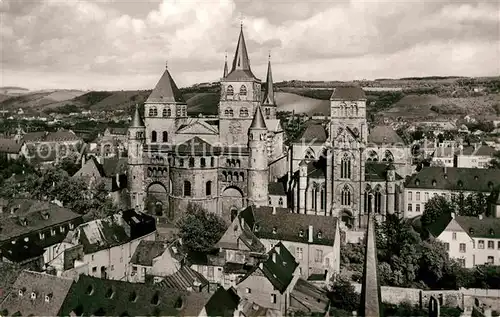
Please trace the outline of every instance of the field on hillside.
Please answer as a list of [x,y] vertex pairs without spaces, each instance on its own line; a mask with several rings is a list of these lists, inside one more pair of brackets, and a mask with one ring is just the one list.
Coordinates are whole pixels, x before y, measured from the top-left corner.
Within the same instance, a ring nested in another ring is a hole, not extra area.
[[69,100],[84,94],[84,91],[74,90],[52,90],[48,91],[41,91],[27,92],[21,95],[7,96],[9,95],[0,95],[0,107],[6,110],[15,110],[19,108],[26,110],[28,109],[34,111],[41,111],[46,108],[57,107],[64,101]]

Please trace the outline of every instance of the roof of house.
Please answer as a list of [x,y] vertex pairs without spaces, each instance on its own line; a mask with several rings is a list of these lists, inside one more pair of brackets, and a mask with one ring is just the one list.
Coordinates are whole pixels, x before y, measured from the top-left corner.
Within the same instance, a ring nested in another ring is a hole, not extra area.
[[457,151],[457,148],[453,147],[436,147],[434,153],[433,152],[433,157],[438,158],[449,158],[454,156]]
[[0,262],[0,304],[9,293],[10,293],[13,286],[18,277],[23,270],[17,265],[5,262]]
[[252,252],[261,253],[265,253],[265,247],[260,241],[257,237],[252,231],[252,225],[246,223],[246,219],[240,217],[236,217],[220,239],[219,240],[216,245],[217,248],[230,249],[237,250],[246,249]]
[[328,310],[329,304],[329,299],[327,295],[326,291],[308,282],[301,278],[299,278],[293,288],[291,295],[290,306],[300,311],[306,311],[310,313],[324,313]]
[[11,212],[0,215],[0,241],[4,241],[38,231],[80,218],[81,220],[81,215],[75,213],[68,209],[48,202],[28,199],[16,199],[9,203],[8,208]]
[[203,288],[209,284],[209,281],[200,273],[194,270],[187,266],[182,266],[177,272],[171,275],[167,276],[160,282],[157,284],[162,288],[176,289],[183,291],[192,290],[196,287]]
[[138,103],[136,105],[133,118],[131,123],[129,127],[140,128],[144,127],[144,122],[141,116]]
[[269,182],[268,187],[268,191],[269,195],[277,195],[282,196],[286,195],[285,189],[283,183],[279,182]]
[[238,307],[240,301],[240,297],[239,297],[234,289],[230,288],[227,290],[220,286],[212,295],[208,301],[205,305],[206,316],[233,316],[234,312]]
[[162,241],[156,241],[142,240],[137,247],[133,255],[130,260],[130,263],[143,266],[153,266],[153,259],[154,259],[164,253],[167,248],[167,244]]
[[[447,213],[443,213],[438,217],[431,223],[426,226],[425,229],[435,238],[437,238],[446,228],[452,219],[453,219],[451,214]],[[421,222],[420,220],[420,224],[421,226]]]
[[181,92],[178,88],[174,80],[168,70],[168,68],[166,68],[162,76],[153,90],[146,101],[146,103],[179,103],[184,104],[186,103],[183,97]]
[[[387,171],[394,168],[394,164],[388,164],[381,162],[366,162],[365,165],[365,180],[374,182],[377,181],[385,181],[387,178]],[[399,180],[404,179],[397,173],[395,173],[395,180]]]
[[389,126],[383,125],[379,125],[370,129],[368,137],[368,142],[378,144],[404,144],[403,139],[398,135],[396,131]]
[[93,253],[101,250],[110,248],[114,246],[123,244],[131,240],[123,225],[121,225],[112,218],[106,218],[91,221],[82,224],[74,230],[70,232],[66,238],[66,241],[76,244],[83,244],[83,249],[85,254]]
[[81,141],[81,138],[79,137],[71,130],[59,129],[61,130],[59,130],[55,132],[50,132],[45,136],[45,140],[43,141],[50,142],[71,141]]
[[344,87],[338,87],[334,88],[332,95],[330,99],[333,100],[346,100],[353,101],[362,100],[366,100],[366,96],[365,93],[361,87],[354,86],[350,87],[346,86],[342,86]]
[[72,287],[62,307],[60,315],[67,316],[72,312],[79,316],[83,315],[88,316],[92,315],[101,316],[176,316],[183,315],[184,311],[192,305],[197,305],[198,297],[195,302],[189,293],[175,289],[163,288],[158,285],[154,284],[131,283],[122,281],[96,278],[85,275],[80,275],[79,279]]
[[319,124],[314,124],[307,126],[307,127],[299,138],[297,138],[295,142],[313,142],[311,141],[318,142],[325,142],[327,139],[327,133],[323,125]]
[[112,135],[126,135],[128,130],[127,128],[123,127],[110,127],[106,130]]
[[465,147],[461,150],[457,151],[456,155],[464,155],[483,156],[492,156],[497,150],[491,146],[483,145],[476,146],[478,147],[470,146]]
[[405,188],[412,189],[433,189],[450,190],[490,192],[494,189],[494,187],[500,184],[500,169],[494,169],[470,168],[442,167],[425,167],[419,172],[411,176],[405,183]]
[[[268,253],[268,258],[255,268],[255,270],[261,270],[264,275],[278,291],[283,294],[293,280],[294,273],[298,265],[293,256],[281,242],[278,242]],[[252,271],[247,275],[252,275]]]
[[39,316],[55,316],[59,313],[64,301],[68,294],[73,283],[73,280],[54,276],[42,273],[27,271],[22,271],[18,277],[5,301],[1,304],[2,308],[7,310],[9,315],[13,315],[18,313],[24,316],[32,315]]
[[[260,239],[270,239],[284,241],[290,241],[302,243],[308,243],[320,245],[331,245],[335,242],[338,220],[336,217],[325,217],[316,215],[292,213],[287,208],[257,207],[253,205],[241,211],[238,217],[244,219],[245,223],[252,229],[254,234]],[[309,243],[309,227],[312,226],[313,237]]]
[[16,154],[20,153],[22,147],[24,143],[18,141],[14,139],[2,138],[0,138],[0,153]]
[[[36,244],[32,241],[27,241],[22,240],[15,243],[16,244],[8,243],[3,244],[0,248],[0,255],[11,262],[22,265],[25,263],[30,262],[34,260],[43,256],[45,249],[41,246]],[[59,241],[63,240],[60,237]],[[52,243],[47,245],[53,245]]]
[[39,131],[35,132],[29,132],[25,134],[22,136],[22,140],[25,142],[34,142],[43,141],[45,138],[47,134],[47,132],[45,131]]
[[460,216],[456,216],[455,219],[462,228],[472,237],[477,238],[481,238],[500,239],[500,218],[486,217],[481,219],[477,217]]
[[282,316],[282,315],[281,311],[265,307],[251,301],[243,297],[240,301],[240,310],[243,314],[243,316],[248,317],[277,317]]

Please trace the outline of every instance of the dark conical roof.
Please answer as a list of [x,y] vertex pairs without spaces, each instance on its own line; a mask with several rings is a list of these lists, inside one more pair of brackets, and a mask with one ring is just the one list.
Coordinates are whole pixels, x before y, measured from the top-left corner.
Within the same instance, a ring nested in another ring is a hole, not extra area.
[[368,222],[366,238],[365,259],[364,264],[360,308],[359,316],[377,317],[381,316],[381,293],[380,286],[378,282],[377,267],[378,263],[377,258],[376,237],[375,232],[375,220],[373,214],[368,214]]
[[271,67],[271,62],[269,59],[268,65],[267,76],[263,101],[264,106],[265,105],[275,105],[274,91],[273,87],[273,83]]
[[142,117],[141,117],[138,104],[136,104],[134,115],[130,127],[144,127],[144,123]]
[[155,103],[155,102],[174,103],[186,103],[181,93],[172,77],[167,68],[166,68],[162,76],[153,90],[149,96],[146,102],[150,102]]
[[262,111],[260,106],[258,106],[255,112],[250,128],[261,129],[267,129]]
[[247,50],[243,33],[243,28],[241,28],[236,50],[234,56],[231,70],[226,77],[229,80],[240,81],[251,80],[255,80],[256,78],[252,72],[250,67],[250,63]]
[[226,56],[224,65],[223,78],[226,78],[228,74],[228,69],[227,58],[227,54]]

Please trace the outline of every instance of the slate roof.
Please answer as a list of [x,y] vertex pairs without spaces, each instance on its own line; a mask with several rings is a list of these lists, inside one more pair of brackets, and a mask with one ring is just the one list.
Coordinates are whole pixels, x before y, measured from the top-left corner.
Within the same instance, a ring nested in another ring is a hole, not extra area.
[[300,311],[306,311],[310,313],[324,313],[328,310],[329,304],[329,299],[327,295],[326,291],[308,282],[301,278],[299,278],[293,288],[291,295],[290,306]]
[[[0,255],[11,262],[22,265],[23,263],[30,262],[34,259],[42,257],[45,251],[44,248],[36,244],[32,241],[25,242],[27,241],[22,240],[17,242],[15,244],[7,243],[3,244],[0,248]],[[58,241],[62,241],[61,237]]]
[[[283,294],[293,280],[294,272],[298,265],[293,256],[280,241],[268,252],[268,259],[262,263],[262,268],[259,266],[255,268],[261,270],[266,277],[281,294]],[[276,262],[273,260],[276,259]]]
[[270,239],[284,241],[289,241],[309,244],[309,226],[312,226],[313,231],[312,244],[323,245],[334,245],[338,219],[335,217],[328,217],[306,214],[291,213],[288,208],[258,207],[252,205],[241,211],[238,217],[243,218],[246,224],[252,229],[254,234],[260,239]]
[[4,262],[0,262],[0,302],[1,304],[5,297],[9,295],[15,282],[22,271],[22,269],[17,265],[9,263]]
[[405,183],[405,188],[412,189],[431,189],[452,190],[488,192],[493,191],[494,187],[500,184],[500,169],[494,169],[471,168],[441,167],[424,167],[420,172],[411,176]]
[[[144,122],[140,113],[139,107],[137,103],[134,112],[134,114],[130,127],[135,128],[139,128],[144,127]],[[149,101],[149,98],[148,99]]]
[[343,87],[338,87],[334,88],[332,95],[330,99],[333,100],[347,100],[351,101],[366,100],[366,96],[362,88],[356,86],[352,87],[345,86]]
[[[80,275],[79,279],[72,287],[62,307],[60,315],[67,316],[73,311],[77,316],[83,315],[86,316],[94,315],[109,316],[181,316],[187,308],[193,305],[197,305],[198,297],[175,289],[163,288],[158,285],[154,284],[131,283],[122,281],[102,279],[92,277],[85,275]],[[197,301],[192,301],[194,297]]]
[[240,299],[236,292],[232,287],[227,290],[220,286],[212,295],[209,300],[205,305],[206,316],[233,316],[235,311],[238,307]]
[[22,147],[24,143],[25,142],[20,142],[13,139],[4,138],[0,138],[0,153],[16,154],[20,153]]
[[110,248],[114,246],[123,244],[131,240],[124,227],[120,225],[111,218],[105,218],[92,221],[82,224],[73,231],[68,234],[69,242],[76,244],[82,244],[85,255],[101,250]]
[[208,285],[209,281],[201,274],[187,266],[182,266],[177,272],[171,275],[167,276],[160,282],[158,284],[161,288],[168,289],[176,289],[182,291],[193,290],[197,288],[202,289]]
[[[21,272],[13,286],[11,291],[5,300],[1,305],[2,309],[6,309],[11,316],[17,312],[24,316],[32,315],[39,316],[55,316],[59,313],[64,301],[68,294],[73,283],[72,279],[66,279],[42,273],[27,271]],[[34,293],[35,299],[32,298],[32,293]],[[22,290],[22,296],[18,293]]]
[[490,146],[484,145],[480,145],[476,148],[473,146],[469,146],[465,147],[461,150],[457,151],[456,155],[464,155],[485,156],[492,156],[497,150],[494,148]]
[[389,144],[398,144],[402,145],[405,144],[402,138],[398,135],[396,131],[389,126],[383,125],[379,125],[370,129],[368,137],[368,142],[377,144],[381,145],[382,144],[388,145]]
[[250,62],[243,33],[243,29],[241,27],[237,45],[234,57],[231,70],[228,75],[223,79],[226,81],[251,81],[258,80],[252,72],[250,66]]
[[285,189],[283,183],[279,182],[269,182],[268,187],[268,191],[269,195],[274,195],[285,196],[286,194]]
[[133,264],[145,266],[153,266],[153,259],[161,255],[166,251],[167,247],[166,243],[162,241],[154,241],[142,240],[137,247],[133,255],[130,260],[130,263]]
[[[79,219],[81,220],[81,215],[77,214],[66,208],[55,205],[48,202],[26,199],[19,199],[11,202],[8,208],[9,212],[0,215],[0,242],[6,241],[16,237],[24,236],[30,233],[44,230],[44,229]],[[10,210],[18,209],[11,215]],[[25,219],[26,225],[22,224]]]
[[254,114],[250,127],[250,129],[267,129],[263,114],[262,115],[262,110],[260,106],[258,106]]
[[[153,90],[146,101],[146,103],[177,103],[186,104],[181,92],[178,88],[167,68],[166,68],[162,76]],[[133,124],[132,126],[137,127],[143,125],[137,125]],[[132,122],[135,123],[135,121]]]
[[456,216],[455,219],[460,226],[472,237],[477,238],[496,239],[500,239],[500,218],[486,217],[479,219],[478,217]]
[[325,142],[327,139],[327,133],[323,125],[319,124],[308,125],[307,127],[302,134],[295,142],[295,143],[304,142],[311,142],[313,141],[321,143]]
[[[390,164],[381,163],[375,162],[366,162],[365,165],[365,180],[368,181],[374,182],[385,181],[387,176],[387,170],[394,167],[394,165]],[[395,173],[395,179],[398,180],[404,179],[397,173]]]
[[215,247],[226,249],[241,250],[246,247],[249,251],[259,253],[265,253],[265,247],[260,241],[256,235],[252,231],[252,225],[246,223],[246,219],[241,217],[236,217],[220,239],[217,243]]

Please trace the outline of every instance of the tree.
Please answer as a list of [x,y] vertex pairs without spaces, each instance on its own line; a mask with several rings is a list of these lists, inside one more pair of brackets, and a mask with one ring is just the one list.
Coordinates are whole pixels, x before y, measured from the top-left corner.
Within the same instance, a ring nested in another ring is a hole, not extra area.
[[75,153],[74,155],[68,156],[63,158],[56,166],[56,167],[61,169],[65,171],[71,176],[75,174],[81,167],[81,166],[78,162],[78,157]]
[[360,300],[360,294],[356,293],[354,287],[349,280],[340,275],[336,277],[332,290],[328,294],[328,296],[331,301],[331,306],[350,312],[355,311],[359,308]]
[[449,201],[444,196],[440,195],[436,195],[430,199],[425,203],[425,209],[421,219],[422,226],[424,227],[432,223],[437,219],[443,214],[450,214],[455,211],[453,204]]
[[489,164],[489,168],[496,169],[500,169],[500,151],[496,151],[493,155],[491,160]]
[[213,213],[209,213],[206,209],[197,204],[189,203],[186,212],[176,225],[180,229],[179,236],[182,240],[183,245],[190,251],[205,252],[212,250],[214,246],[220,239],[226,230],[227,227],[223,219]]

